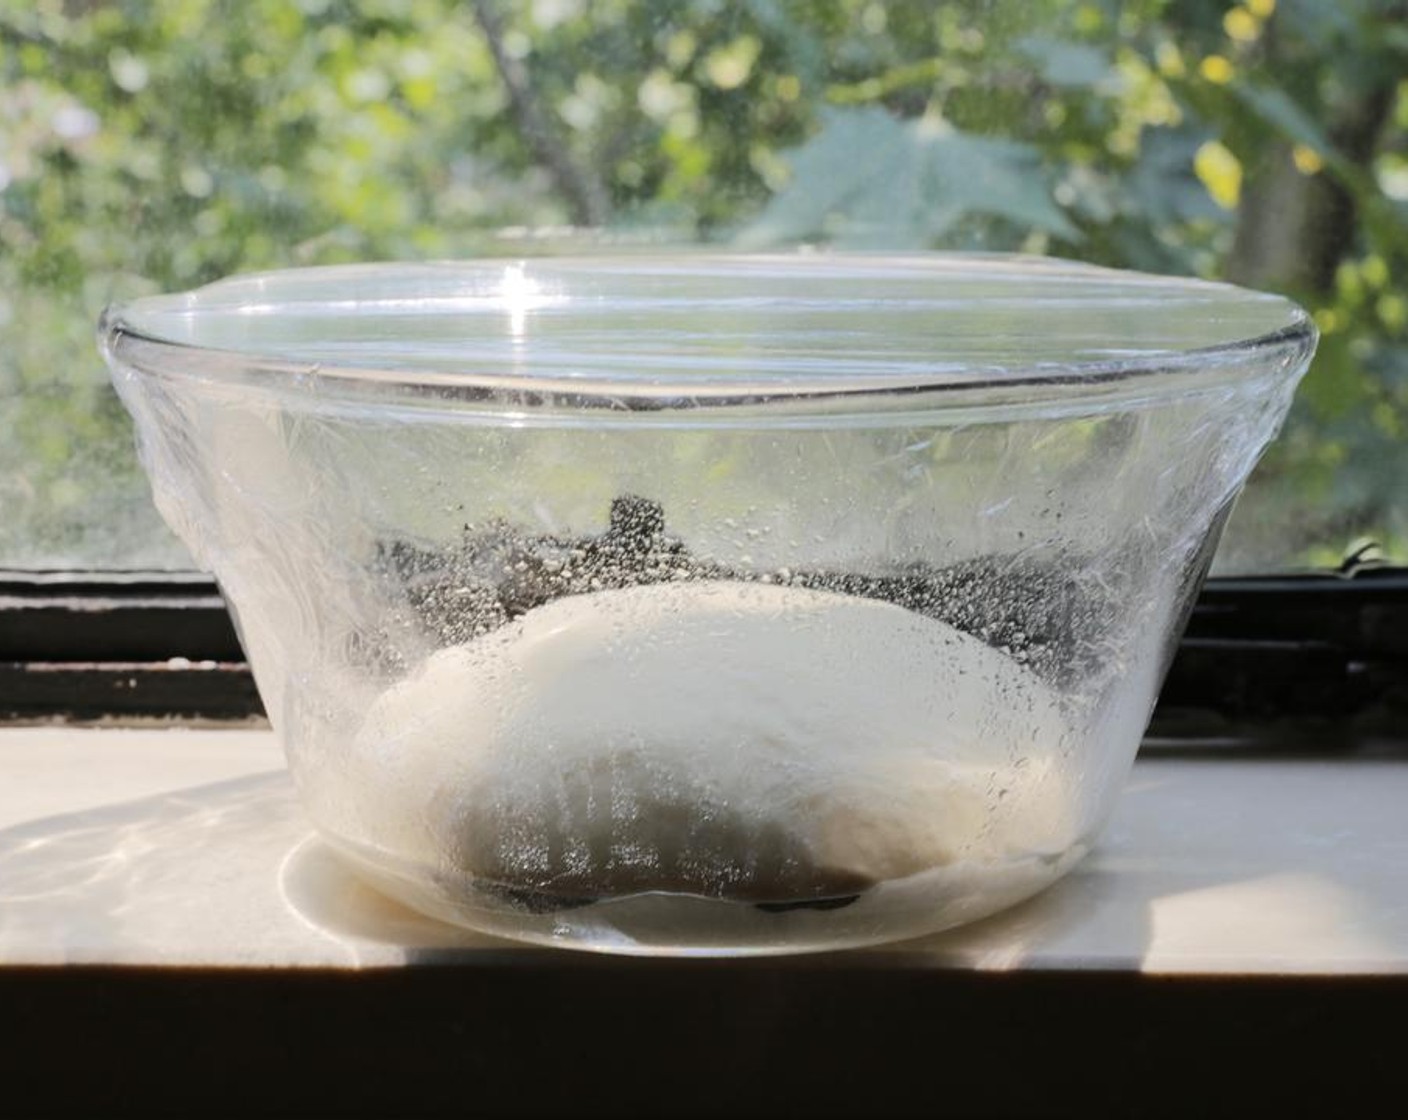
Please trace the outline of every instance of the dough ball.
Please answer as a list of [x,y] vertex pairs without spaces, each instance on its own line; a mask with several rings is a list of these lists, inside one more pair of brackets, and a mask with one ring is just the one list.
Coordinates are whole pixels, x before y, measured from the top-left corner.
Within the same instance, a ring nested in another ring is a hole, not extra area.
[[651,585],[564,598],[542,606],[488,636],[439,652],[377,700],[368,714],[352,752],[366,784],[362,826],[381,847],[507,888],[585,899],[666,890],[754,902],[839,897],[952,861],[1064,847],[1066,818],[1053,763],[1067,726],[1056,695],[1012,659],[945,624],[876,600],[765,584],[719,581]]

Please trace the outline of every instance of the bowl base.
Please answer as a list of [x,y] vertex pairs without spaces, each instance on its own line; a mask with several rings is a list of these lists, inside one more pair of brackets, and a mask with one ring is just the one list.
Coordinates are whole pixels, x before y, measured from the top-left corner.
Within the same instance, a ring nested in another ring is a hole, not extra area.
[[504,891],[503,886],[438,871],[417,875],[333,839],[334,847],[363,879],[384,894],[428,916],[474,931],[528,943],[584,951],[640,956],[761,956],[820,952],[888,943],[938,932],[984,918],[1040,892],[1065,874],[1089,849],[1083,842],[1060,852],[1026,856],[1006,861],[958,862],[874,886],[857,895],[833,899],[761,904],[658,891],[601,899],[550,899],[542,894]]

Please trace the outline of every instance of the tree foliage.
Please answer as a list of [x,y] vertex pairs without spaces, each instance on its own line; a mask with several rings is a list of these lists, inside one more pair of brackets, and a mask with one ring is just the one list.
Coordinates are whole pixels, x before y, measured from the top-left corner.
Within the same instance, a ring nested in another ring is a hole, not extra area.
[[1233,532],[1231,565],[1281,567],[1334,560],[1361,534],[1408,556],[1408,298],[1408,3],[1398,0],[954,0],[944,5],[874,0],[531,0],[0,0],[0,519],[0,563],[179,563],[147,504],[123,418],[92,345],[92,324],[105,301],[145,291],[189,287],[232,272],[307,263],[531,251],[546,231],[599,226],[617,237],[762,246],[811,242],[886,248],[977,248],[1044,252],[1134,268],[1221,278],[1287,293],[1311,308],[1324,334],[1319,358]]

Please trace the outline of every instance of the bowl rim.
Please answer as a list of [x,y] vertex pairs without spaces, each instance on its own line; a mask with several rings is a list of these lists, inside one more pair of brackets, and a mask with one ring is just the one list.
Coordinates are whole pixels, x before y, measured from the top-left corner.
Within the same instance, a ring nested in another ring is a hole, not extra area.
[[[197,289],[109,304],[98,321],[98,346],[113,372],[240,387],[294,401],[380,400],[383,404],[537,414],[617,413],[639,416],[713,413],[783,415],[905,412],[918,410],[1027,412],[1103,411],[1117,404],[1204,392],[1251,380],[1292,380],[1305,371],[1319,338],[1311,316],[1289,299],[1219,282],[1108,268],[1076,261],[1007,253],[744,253],[703,251],[645,255],[512,257],[480,257],[459,261],[385,262],[281,269],[235,275]],[[564,266],[573,272],[663,263],[704,269],[772,265],[840,277],[844,269],[883,264],[899,267],[1003,269],[1148,285],[1265,306],[1282,324],[1270,330],[1209,345],[1099,358],[995,365],[973,362],[937,373],[912,367],[850,376],[685,376],[623,377],[601,368],[563,372],[531,361],[508,368],[458,368],[289,357],[268,348],[212,346],[180,340],[151,326],[161,315],[197,318],[201,297],[242,286],[261,288],[300,278],[330,280],[418,272],[443,278],[445,268],[479,272]]]

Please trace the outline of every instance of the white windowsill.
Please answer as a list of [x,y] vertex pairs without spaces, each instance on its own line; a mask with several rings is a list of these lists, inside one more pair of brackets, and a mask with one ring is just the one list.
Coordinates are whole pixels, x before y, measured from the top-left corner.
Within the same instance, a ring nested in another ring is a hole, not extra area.
[[[395,966],[413,961],[468,962],[551,952],[461,932],[406,911],[361,886],[318,843],[300,814],[273,735],[263,731],[125,730],[9,728],[0,730],[0,965],[64,964],[351,967]],[[1164,974],[1408,974],[1408,763],[1388,760],[1147,760],[1140,762],[1100,847],[1062,883],[1020,907],[975,926],[900,945],[843,955],[855,963],[988,969],[1098,969]]]

